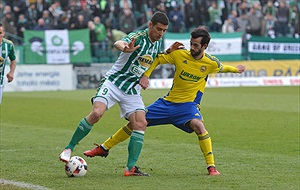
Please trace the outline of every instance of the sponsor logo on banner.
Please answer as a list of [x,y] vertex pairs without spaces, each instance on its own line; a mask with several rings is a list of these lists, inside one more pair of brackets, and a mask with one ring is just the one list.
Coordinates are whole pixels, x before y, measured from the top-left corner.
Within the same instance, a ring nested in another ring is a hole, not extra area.
[[88,29],[84,29],[80,30],[70,30],[72,31],[64,30],[56,30],[36,31],[26,30],[24,34],[24,38],[26,43],[25,50],[25,62],[29,64],[42,64],[46,63],[51,64],[57,64],[80,63],[90,63],[91,61],[90,45],[89,40],[89,33]]
[[249,42],[248,47],[249,52],[260,53],[265,53],[282,54],[300,54],[300,43],[279,43],[261,42]]

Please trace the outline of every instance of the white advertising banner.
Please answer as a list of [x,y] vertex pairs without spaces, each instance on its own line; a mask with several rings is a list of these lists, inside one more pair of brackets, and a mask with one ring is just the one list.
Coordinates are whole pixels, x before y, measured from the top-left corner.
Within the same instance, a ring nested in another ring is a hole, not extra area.
[[[10,84],[5,79],[4,88],[4,92],[7,91],[42,91],[65,90],[75,90],[73,79],[73,65],[17,65],[15,73],[14,79]],[[7,65],[5,69],[5,73],[9,73],[9,65]]]
[[47,63],[59,64],[64,63],[70,63],[70,59],[69,42],[69,38],[68,31],[66,30],[59,31],[57,30],[46,30],[45,33],[45,40],[46,44],[54,44],[52,45],[47,45],[46,48],[46,53],[47,51],[46,57]]
[[[229,56],[233,54],[241,54],[241,49],[242,39],[240,38],[227,38],[223,39],[219,38],[212,38],[210,42],[208,47],[205,52],[215,56],[220,55],[225,55]],[[190,39],[181,39],[180,42],[183,43],[186,49],[190,49]],[[165,39],[165,47],[169,47],[174,43],[174,39]]]
[[[240,87],[261,86],[300,86],[300,78],[299,76],[295,76],[293,77],[258,77],[236,78],[209,78],[207,82],[207,87]],[[150,80],[149,88],[171,88],[173,80],[171,79],[150,79],[149,82]]]
[[300,43],[284,43],[280,42],[275,43],[269,42],[249,42],[248,45],[248,51],[252,53],[263,53],[282,54],[295,54],[299,55],[300,53]]

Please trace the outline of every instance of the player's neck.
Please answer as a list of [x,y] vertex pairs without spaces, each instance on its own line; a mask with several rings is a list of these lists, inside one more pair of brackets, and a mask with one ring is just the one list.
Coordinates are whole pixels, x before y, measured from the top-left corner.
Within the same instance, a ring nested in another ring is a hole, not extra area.
[[149,35],[149,41],[150,39],[151,43],[153,43],[157,40],[152,39]]
[[198,60],[203,58],[204,53],[203,52],[198,55],[199,56],[194,57],[194,59]]

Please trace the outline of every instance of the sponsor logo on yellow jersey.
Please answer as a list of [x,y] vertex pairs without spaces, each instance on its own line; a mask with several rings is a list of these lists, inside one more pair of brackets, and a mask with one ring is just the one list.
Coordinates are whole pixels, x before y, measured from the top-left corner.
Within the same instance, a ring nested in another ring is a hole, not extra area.
[[183,80],[188,81],[196,82],[200,80],[201,77],[199,76],[197,76],[193,74],[186,72],[188,71],[182,70],[179,77]]
[[201,66],[200,70],[201,72],[205,72],[207,70],[206,66]]

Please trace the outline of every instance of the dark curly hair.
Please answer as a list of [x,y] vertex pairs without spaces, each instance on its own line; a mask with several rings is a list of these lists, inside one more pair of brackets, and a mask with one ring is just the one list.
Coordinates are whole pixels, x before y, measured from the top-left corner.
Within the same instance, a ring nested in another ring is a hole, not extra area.
[[202,37],[201,43],[202,47],[205,43],[206,44],[208,45],[210,41],[211,38],[209,33],[207,29],[205,28],[207,27],[201,26],[200,26],[196,28],[191,32],[191,36],[193,39],[197,38]]

